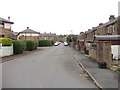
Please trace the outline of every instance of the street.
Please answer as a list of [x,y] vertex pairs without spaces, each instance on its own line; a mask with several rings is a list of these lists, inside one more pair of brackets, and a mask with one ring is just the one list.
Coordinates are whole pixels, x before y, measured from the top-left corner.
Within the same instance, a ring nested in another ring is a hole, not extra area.
[[63,44],[62,44],[58,46],[48,47],[41,47],[44,49],[39,51],[28,55],[23,56],[7,62],[4,62],[2,65],[2,87],[5,88],[97,88],[92,82],[87,79],[85,74],[84,74],[82,69],[79,66],[76,61],[72,52],[72,49],[68,46],[63,46]]

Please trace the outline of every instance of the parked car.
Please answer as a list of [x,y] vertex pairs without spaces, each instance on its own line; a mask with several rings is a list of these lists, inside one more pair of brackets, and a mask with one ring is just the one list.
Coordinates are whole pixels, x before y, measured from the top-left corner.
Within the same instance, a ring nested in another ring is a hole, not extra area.
[[64,42],[64,46],[68,46],[68,43],[66,42]]
[[60,43],[56,42],[55,41],[54,46],[58,46],[59,44]]

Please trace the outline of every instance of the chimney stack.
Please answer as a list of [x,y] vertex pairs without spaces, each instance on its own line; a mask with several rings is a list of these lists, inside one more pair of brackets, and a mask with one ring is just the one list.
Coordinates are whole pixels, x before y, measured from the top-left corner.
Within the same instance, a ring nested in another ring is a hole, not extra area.
[[88,29],[89,32],[91,29]]
[[103,23],[99,23],[99,26],[103,25]]
[[95,29],[97,27],[92,27],[92,29]]
[[114,15],[110,15],[109,20],[110,21],[114,20],[115,19]]
[[80,34],[83,34],[85,32],[80,32]]
[[29,27],[26,28],[29,29]]

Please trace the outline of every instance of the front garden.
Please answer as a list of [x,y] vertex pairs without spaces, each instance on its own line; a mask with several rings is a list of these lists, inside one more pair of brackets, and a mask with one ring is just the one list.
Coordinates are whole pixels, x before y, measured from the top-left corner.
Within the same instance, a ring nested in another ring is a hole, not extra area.
[[43,47],[52,46],[53,44],[53,40],[45,40],[47,39],[39,40],[13,40],[9,38],[0,38],[0,46],[1,44],[0,51],[1,49],[0,53],[1,51],[0,55],[1,57],[8,56],[15,54],[19,54],[24,52],[22,51],[32,51],[37,49],[37,47]]

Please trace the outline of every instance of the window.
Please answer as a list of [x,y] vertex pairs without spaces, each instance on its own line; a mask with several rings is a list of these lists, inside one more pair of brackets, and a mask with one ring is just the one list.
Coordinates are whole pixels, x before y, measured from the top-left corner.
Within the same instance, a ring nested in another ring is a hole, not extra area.
[[114,24],[112,28],[113,32],[115,32],[115,26]]
[[107,33],[109,34],[110,33],[109,28],[108,26]]

